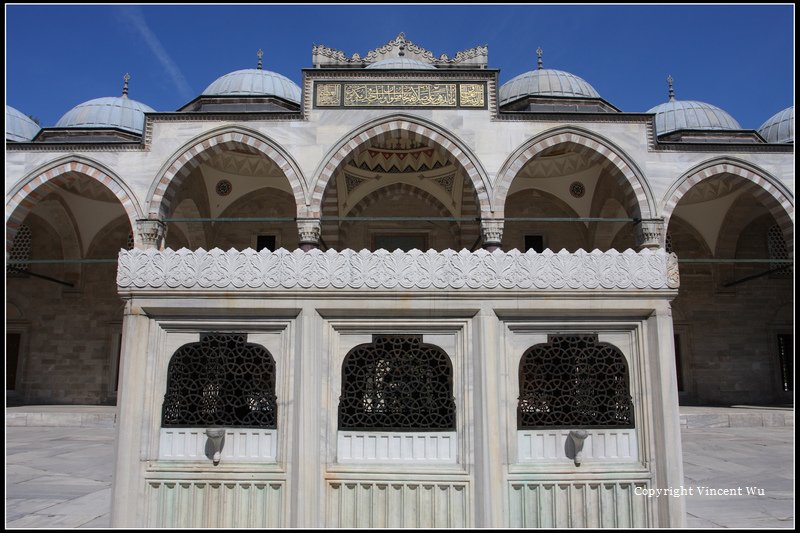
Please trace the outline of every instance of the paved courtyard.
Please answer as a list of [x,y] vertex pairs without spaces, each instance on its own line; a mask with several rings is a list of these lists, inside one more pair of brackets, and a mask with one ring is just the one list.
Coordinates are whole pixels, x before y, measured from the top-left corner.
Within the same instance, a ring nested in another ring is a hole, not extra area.
[[[682,429],[685,485],[686,492],[687,526],[707,528],[794,528],[794,434],[792,426],[774,427],[691,427],[691,423]],[[111,490],[114,430],[109,427],[36,427],[6,425],[6,528],[108,528]],[[701,486],[719,493],[713,496]]]

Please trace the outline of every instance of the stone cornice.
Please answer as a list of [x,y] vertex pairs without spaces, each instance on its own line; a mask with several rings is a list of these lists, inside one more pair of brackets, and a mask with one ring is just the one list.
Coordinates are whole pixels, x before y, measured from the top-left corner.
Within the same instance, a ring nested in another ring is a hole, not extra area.
[[117,280],[119,292],[162,290],[320,290],[330,289],[361,290],[412,290],[417,291],[493,289],[579,291],[628,290],[657,290],[676,289],[679,285],[677,258],[663,250],[617,251],[537,252],[467,251],[374,251],[289,251],[282,249],[275,251],[199,249],[194,251],[183,248],[179,250],[120,250]]

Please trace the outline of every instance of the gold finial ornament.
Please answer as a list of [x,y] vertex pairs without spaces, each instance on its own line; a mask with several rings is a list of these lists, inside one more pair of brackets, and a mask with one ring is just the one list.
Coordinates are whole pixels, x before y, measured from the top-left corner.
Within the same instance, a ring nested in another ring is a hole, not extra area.
[[536,51],[537,57],[537,63],[538,69],[543,69],[543,61],[542,59],[543,51],[541,47],[538,47]]
[[257,52],[258,61],[257,65],[257,69],[261,71],[263,67],[262,66],[263,50],[261,49],[260,48]]
[[122,95],[127,97],[128,93],[128,82],[131,78],[131,76],[127,72],[123,77],[124,82],[123,87]]

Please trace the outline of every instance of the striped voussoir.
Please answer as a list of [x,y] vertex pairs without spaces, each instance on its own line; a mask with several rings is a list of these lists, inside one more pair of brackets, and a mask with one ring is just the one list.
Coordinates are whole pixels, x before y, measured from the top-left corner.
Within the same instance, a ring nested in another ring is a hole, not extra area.
[[163,219],[169,216],[176,193],[186,178],[195,169],[215,154],[227,151],[232,148],[243,149],[253,154],[262,154],[274,162],[283,172],[288,181],[299,210],[306,202],[304,184],[298,170],[276,146],[243,132],[227,132],[218,134],[197,143],[178,156],[160,179],[150,200],[149,207],[149,217]]
[[756,199],[760,203],[768,210],[782,230],[790,256],[793,252],[793,205],[784,194],[764,177],[742,166],[732,163],[718,163],[701,169],[685,177],[665,202],[663,212],[666,227],[668,227],[670,219],[677,205],[683,196],[694,186],[703,181],[717,176],[726,175],[738,176],[751,182],[753,186],[750,191]]
[[625,208],[631,217],[648,218],[652,216],[649,200],[640,179],[622,157],[609,147],[593,139],[576,132],[563,132],[541,139],[528,141],[528,146],[521,147],[516,156],[499,174],[496,181],[494,203],[496,216],[502,217],[508,192],[514,179],[529,161],[538,156],[546,156],[548,152],[567,145],[571,150],[586,157],[589,161],[602,165],[614,175],[625,194]]
[[461,166],[472,183],[481,206],[481,212],[490,214],[489,194],[478,170],[471,158],[451,140],[438,132],[422,124],[400,119],[395,119],[374,126],[360,133],[354,135],[335,152],[324,166],[318,177],[311,193],[311,203],[308,215],[313,217],[320,216],[325,191],[335,172],[357,152],[359,148],[369,142],[388,142],[398,138],[411,140],[418,143],[431,142],[439,146],[452,156]]
[[118,180],[92,165],[78,161],[70,161],[51,168],[31,178],[12,198],[6,205],[6,247],[8,251],[13,244],[14,238],[20,226],[35,205],[61,183],[67,182],[85,176],[98,182],[110,190],[119,201],[129,220],[131,228],[135,228],[135,221],[140,217],[133,199],[120,184]]

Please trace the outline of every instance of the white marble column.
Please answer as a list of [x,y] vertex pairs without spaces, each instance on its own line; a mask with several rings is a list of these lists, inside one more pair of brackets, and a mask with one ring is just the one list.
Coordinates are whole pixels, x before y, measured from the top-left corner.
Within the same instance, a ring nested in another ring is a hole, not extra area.
[[125,307],[123,323],[120,363],[120,377],[117,401],[116,448],[114,471],[114,480],[111,497],[111,527],[142,527],[145,514],[143,493],[143,464],[140,459],[142,431],[142,421],[144,414],[147,384],[146,373],[150,321],[141,308],[137,308],[130,300]]
[[[650,377],[649,389],[653,419],[655,458],[656,464],[653,488],[666,488],[679,489],[684,484],[677,381],[675,361],[673,321],[669,302],[661,301],[647,322]],[[685,510],[685,499],[681,497],[661,497],[655,499],[658,527],[686,527]]]

